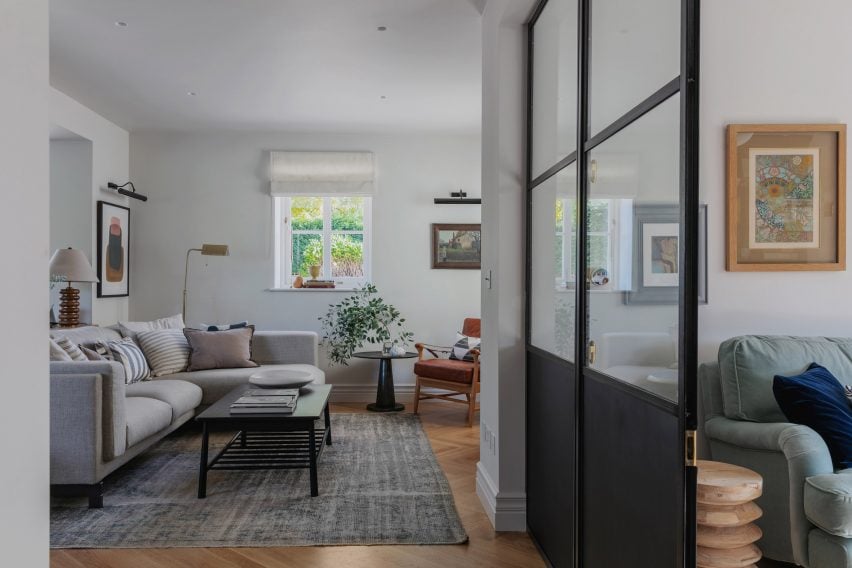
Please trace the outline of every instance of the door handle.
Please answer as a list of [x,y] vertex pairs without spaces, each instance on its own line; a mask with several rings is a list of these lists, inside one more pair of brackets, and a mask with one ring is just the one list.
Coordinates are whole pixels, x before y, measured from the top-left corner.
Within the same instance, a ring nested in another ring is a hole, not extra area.
[[597,348],[596,344],[594,340],[590,340],[588,344],[587,357],[589,366],[595,364],[597,352]]

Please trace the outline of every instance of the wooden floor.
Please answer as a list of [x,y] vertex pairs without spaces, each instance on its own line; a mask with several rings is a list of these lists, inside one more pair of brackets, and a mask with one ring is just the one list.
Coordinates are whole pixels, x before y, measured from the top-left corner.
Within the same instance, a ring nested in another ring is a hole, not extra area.
[[[282,548],[211,548],[55,550],[51,552],[51,566],[55,568],[98,568],[117,567],[140,568],[218,568],[222,567],[259,568],[325,568],[379,568],[383,567],[438,568],[469,567],[510,568],[544,567],[544,563],[528,536],[523,533],[495,533],[480,503],[475,490],[475,469],[479,454],[479,427],[465,427],[465,410],[463,406],[434,401],[423,401],[420,412],[425,429],[438,459],[451,485],[458,510],[470,540],[464,545],[416,546],[407,545],[391,546],[302,547]],[[362,412],[364,404],[333,404],[331,412]]]

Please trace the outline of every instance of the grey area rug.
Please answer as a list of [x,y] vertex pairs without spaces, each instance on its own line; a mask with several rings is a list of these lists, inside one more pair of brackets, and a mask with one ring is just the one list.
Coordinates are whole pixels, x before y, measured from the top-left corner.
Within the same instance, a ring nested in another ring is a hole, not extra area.
[[[319,497],[310,497],[308,470],[212,471],[208,474],[207,499],[196,499],[200,436],[196,430],[179,431],[111,475],[105,482],[104,509],[88,509],[86,499],[53,499],[51,511],[51,547],[58,548],[268,547],[281,546],[405,544],[454,544],[467,542],[467,537],[458,515],[448,481],[439,466],[417,416],[406,414],[332,414],[333,445],[326,447],[319,461]],[[227,441],[228,436],[212,440],[211,455]]]

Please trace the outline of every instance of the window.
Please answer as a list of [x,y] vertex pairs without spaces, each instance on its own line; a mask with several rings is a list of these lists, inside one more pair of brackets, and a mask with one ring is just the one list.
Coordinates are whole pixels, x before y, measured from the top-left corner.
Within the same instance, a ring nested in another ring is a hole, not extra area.
[[276,237],[276,288],[290,287],[295,275],[310,277],[310,267],[315,265],[320,267],[319,279],[334,280],[338,288],[354,288],[370,280],[370,252],[371,198],[363,196],[340,196],[336,197],[302,196],[283,197],[278,195],[275,199]]
[[[609,283],[596,285],[591,289],[614,289],[619,285],[618,262],[618,248],[620,234],[630,242],[629,227],[619,227],[620,209],[632,207],[632,199],[589,199],[587,212],[588,222],[588,266],[605,270],[609,278]],[[575,224],[577,200],[569,198],[559,198],[556,202],[556,238],[555,249],[556,287],[563,289],[572,287],[576,281],[576,250],[577,228]]]

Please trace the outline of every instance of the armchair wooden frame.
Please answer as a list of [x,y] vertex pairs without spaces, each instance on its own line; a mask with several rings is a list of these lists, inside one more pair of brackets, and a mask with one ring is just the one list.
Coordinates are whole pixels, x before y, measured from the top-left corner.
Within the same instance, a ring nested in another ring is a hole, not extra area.
[[[447,380],[424,377],[416,374],[413,413],[417,415],[420,400],[431,399],[439,399],[468,405],[467,425],[472,427],[474,414],[481,408],[477,402],[477,396],[480,391],[480,368],[479,359],[480,353],[479,349],[473,349],[469,352],[473,358],[472,366],[473,370],[472,380],[470,384]],[[418,360],[422,361],[426,359],[425,353],[428,352],[433,358],[441,358],[441,355],[450,353],[453,348],[420,343],[416,343],[415,347],[418,353]],[[435,393],[421,392],[423,387],[452,391],[447,393]],[[465,399],[453,398],[464,395]]]

